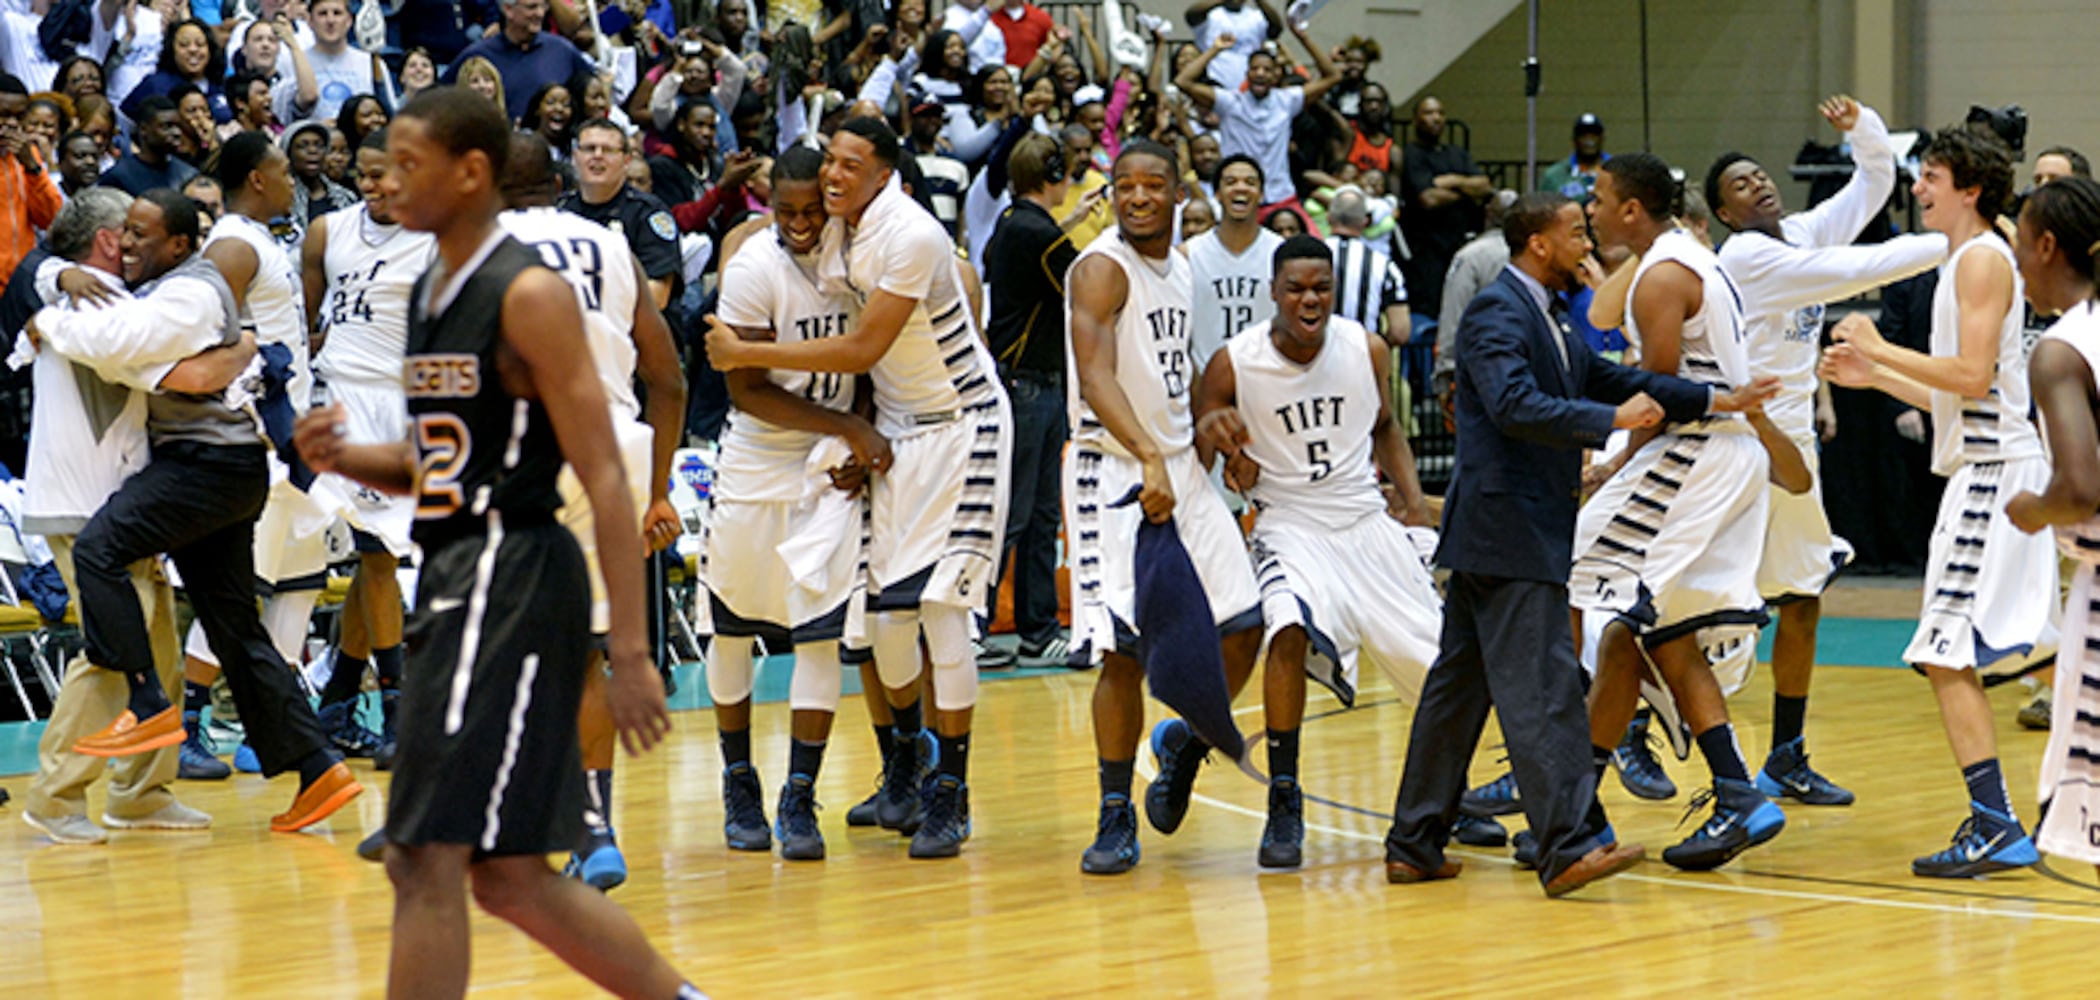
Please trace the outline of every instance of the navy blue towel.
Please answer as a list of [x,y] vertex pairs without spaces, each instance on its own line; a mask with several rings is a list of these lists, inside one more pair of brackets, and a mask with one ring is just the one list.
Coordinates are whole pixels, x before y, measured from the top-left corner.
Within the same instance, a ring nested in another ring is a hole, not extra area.
[[[1171,520],[1163,523],[1142,522],[1135,540],[1135,625],[1139,633],[1138,656],[1153,696],[1180,714],[1200,738],[1235,761],[1243,757],[1247,746],[1234,720],[1218,635],[1206,592]],[[1136,502],[1137,489],[1110,505],[1123,506]]]
[[294,360],[291,350],[282,344],[265,344],[258,349],[264,361],[264,389],[257,401],[257,410],[264,424],[265,433],[281,459],[289,466],[292,484],[302,491],[308,490],[316,476],[299,456],[293,441],[294,426],[298,415],[288,394]]

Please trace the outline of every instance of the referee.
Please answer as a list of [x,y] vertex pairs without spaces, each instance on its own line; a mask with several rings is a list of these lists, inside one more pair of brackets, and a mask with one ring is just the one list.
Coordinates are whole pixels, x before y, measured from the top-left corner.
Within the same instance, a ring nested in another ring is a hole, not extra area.
[[1335,314],[1352,320],[1384,338],[1395,349],[1406,346],[1411,336],[1411,321],[1406,284],[1401,271],[1386,252],[1362,236],[1370,221],[1368,204],[1360,190],[1346,187],[1335,195],[1327,218],[1333,233],[1325,242],[1334,256]]
[[[987,336],[1013,407],[1015,429],[1005,555],[1019,560],[1014,566],[1014,615],[1022,658],[1063,661],[1066,650],[1059,628],[1055,568],[1061,508],[1060,461],[1067,434],[1066,399],[1062,384],[1065,362],[1065,274],[1078,252],[1052,210],[1064,201],[1071,185],[1061,145],[1049,136],[1032,134],[1017,141],[1008,161],[1008,173],[1015,199],[999,219],[985,250],[985,284],[991,297]],[[979,660],[986,667],[1008,666],[1003,656]],[[1090,200],[1077,212],[1082,218]]]

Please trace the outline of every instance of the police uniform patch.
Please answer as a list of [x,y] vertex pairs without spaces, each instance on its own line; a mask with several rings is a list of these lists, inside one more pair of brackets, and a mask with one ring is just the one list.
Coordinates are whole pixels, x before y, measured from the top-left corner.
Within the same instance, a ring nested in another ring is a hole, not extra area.
[[652,230],[661,238],[668,241],[677,240],[677,233],[675,223],[671,215],[666,212],[659,211],[649,216],[648,223]]

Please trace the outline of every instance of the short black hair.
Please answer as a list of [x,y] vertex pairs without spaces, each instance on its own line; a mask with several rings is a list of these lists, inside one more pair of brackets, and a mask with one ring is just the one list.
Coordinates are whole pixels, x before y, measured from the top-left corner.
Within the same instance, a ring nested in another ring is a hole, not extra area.
[[76,129],[62,135],[54,148],[54,152],[62,154],[68,145],[76,141],[85,141],[96,145],[99,150],[100,144],[96,137],[84,131]]
[[1506,245],[1513,257],[1522,253],[1531,236],[1545,232],[1558,222],[1562,208],[1572,202],[1569,198],[1555,191],[1529,193],[1520,197],[1504,216],[1503,234]]
[[157,187],[148,190],[139,195],[137,200],[150,203],[161,209],[164,227],[171,236],[186,237],[191,241],[191,248],[193,252],[197,249],[202,236],[198,211],[193,200],[173,188]]
[[1661,221],[1670,219],[1678,199],[1679,181],[1674,177],[1668,164],[1659,157],[1649,153],[1639,152],[1619,155],[1604,162],[1601,169],[1613,177],[1614,188],[1622,199],[1639,202],[1651,218]]
[[854,135],[868,142],[873,148],[875,158],[889,168],[895,169],[898,165],[901,154],[900,140],[895,130],[882,120],[862,117],[849,119],[838,127],[837,132]]
[[1245,164],[1253,168],[1257,176],[1257,185],[1265,189],[1266,181],[1266,173],[1259,161],[1247,153],[1236,153],[1222,159],[1218,166],[1216,175],[1212,180],[1214,184],[1222,180],[1223,173],[1226,168],[1235,164]]
[[1172,149],[1154,140],[1140,137],[1125,143],[1115,158],[1112,170],[1128,157],[1135,155],[1146,155],[1156,157],[1167,164],[1169,176],[1175,178],[1178,183],[1179,175],[1178,158]]
[[224,93],[229,102],[245,102],[249,99],[254,83],[261,82],[268,86],[271,82],[270,74],[250,68],[245,69],[234,75],[226,85]]
[[505,165],[495,179],[508,206],[517,207],[544,199],[550,204],[560,187],[559,175],[554,164],[551,145],[540,133],[520,130],[509,134]]
[[478,93],[461,86],[444,86],[422,90],[397,113],[397,118],[415,118],[425,123],[433,140],[455,157],[478,151],[488,158],[494,181],[499,183],[507,163],[512,129],[496,106]]
[[2096,256],[2100,256],[2100,185],[2089,177],[2071,176],[2040,186],[2028,195],[2023,212],[2040,231],[2055,235],[2058,247],[2075,272],[2088,281],[2095,280]]
[[11,74],[0,72],[0,94],[28,96],[29,92],[24,82],[19,78]]
[[165,95],[153,95],[141,99],[138,103],[134,121],[143,125],[161,113],[178,113],[177,104]]
[[364,137],[358,146],[356,151],[361,151],[367,149],[374,149],[383,153],[386,148],[386,141],[389,129],[385,125]]
[[269,156],[275,145],[265,133],[249,131],[238,134],[224,141],[218,154],[214,177],[228,196],[243,189],[251,175]]
[[2081,153],[2067,146],[2050,146],[2037,153],[2037,161],[2042,157],[2054,155],[2063,157],[2068,161],[2073,176],[2091,179],[2092,173],[2089,160]]
[[1286,238],[1272,255],[1272,277],[1279,276],[1285,265],[1294,260],[1318,260],[1332,267],[1333,253],[1323,240],[1306,233]]
[[1922,156],[1924,162],[1942,166],[1947,169],[1956,190],[1978,189],[1977,212],[1986,220],[1995,220],[2011,205],[2014,179],[2012,153],[1996,136],[1962,126],[1951,126],[1936,132]]
[[815,149],[805,145],[797,144],[775,158],[770,175],[772,183],[816,181],[819,177],[823,161],[823,155]]
[[1707,203],[1711,210],[1717,211],[1722,202],[1721,185],[1724,173],[1738,163],[1749,161],[1755,163],[1754,158],[1738,151],[1731,151],[1721,155],[1710,166],[1705,176],[1703,188]]

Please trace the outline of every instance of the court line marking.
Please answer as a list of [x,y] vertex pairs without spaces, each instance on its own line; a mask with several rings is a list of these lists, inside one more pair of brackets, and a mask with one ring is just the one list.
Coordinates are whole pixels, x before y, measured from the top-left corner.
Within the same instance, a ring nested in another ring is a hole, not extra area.
[[[1614,876],[1614,881],[1629,881],[1665,887],[1729,894],[1969,916],[1980,916],[2100,926],[2100,916],[2034,911],[2019,912],[1992,905],[1973,906],[1695,881],[1630,873]],[[1305,829],[1346,839],[1383,844],[1383,836],[1306,821]],[[1224,811],[1266,821],[1267,813],[1193,792],[1190,799]],[[1514,868],[1514,862],[1510,857],[1467,850],[1446,850],[1449,855]],[[1137,770],[1149,781],[1157,772],[1141,752]],[[1234,709],[1234,716],[1261,711],[1259,703]],[[2023,898],[2017,902],[2046,906],[2055,901]],[[1896,887],[1888,887],[1890,892],[1914,891]],[[1376,707],[1386,702],[1375,702],[1358,707]]]

